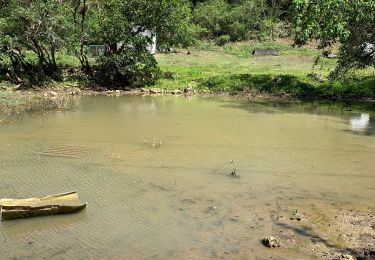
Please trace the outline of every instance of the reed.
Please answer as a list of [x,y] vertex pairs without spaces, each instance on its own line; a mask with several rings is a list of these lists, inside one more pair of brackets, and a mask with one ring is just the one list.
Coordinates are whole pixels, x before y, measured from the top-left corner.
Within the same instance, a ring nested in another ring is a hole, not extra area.
[[159,149],[163,147],[163,144],[161,138],[159,137],[148,138],[142,137],[143,141],[143,143],[144,145],[152,148]]

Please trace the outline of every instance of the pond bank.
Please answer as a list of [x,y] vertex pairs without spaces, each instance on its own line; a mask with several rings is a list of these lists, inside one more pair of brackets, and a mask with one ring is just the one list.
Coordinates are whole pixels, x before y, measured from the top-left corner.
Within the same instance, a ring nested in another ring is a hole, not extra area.
[[74,100],[82,96],[98,96],[96,95],[111,96],[142,95],[159,96],[184,96],[189,97],[193,96],[210,97],[230,97],[245,101],[263,101],[286,102],[309,101],[316,101],[321,102],[331,101],[343,103],[345,107],[349,107],[355,104],[360,104],[360,107],[373,107],[375,104],[375,100],[370,98],[364,99],[339,99],[327,96],[318,98],[300,99],[288,93],[271,93],[263,91],[249,89],[244,91],[222,91],[196,90],[190,86],[180,89],[144,88],[138,88],[134,89],[128,88],[124,90],[110,90],[101,88],[91,89],[81,89],[77,87],[68,86],[64,87],[51,87],[28,90],[18,90],[14,88],[0,89],[0,123],[10,116],[24,112],[35,110],[47,111],[68,110],[75,106]]
[[299,101],[332,101],[343,102],[348,104],[355,103],[359,103],[371,105],[375,103],[375,99],[371,98],[339,98],[335,95],[320,95],[315,97],[309,96],[305,98],[299,98],[292,94],[284,92],[272,93],[272,92],[253,89],[226,91],[214,91],[205,89],[201,90],[197,89],[190,85],[183,88],[167,89],[151,87],[143,88],[129,88],[114,90],[110,90],[103,88],[83,89],[73,86],[66,86],[39,88],[27,90],[18,90],[14,87],[0,89],[0,116],[18,114],[24,111],[35,110],[64,110],[68,109],[72,106],[71,97],[99,95],[110,96],[139,95],[151,95],[160,96],[164,95],[179,96],[228,97],[233,97],[243,99],[250,101],[265,100],[282,102]]
[[374,208],[364,205],[353,205],[345,203],[331,203],[327,201],[306,198],[300,205],[296,201],[278,204],[277,210],[271,210],[271,217],[282,241],[282,247],[291,249],[296,247],[307,255],[312,255],[324,259],[375,259],[375,213]]

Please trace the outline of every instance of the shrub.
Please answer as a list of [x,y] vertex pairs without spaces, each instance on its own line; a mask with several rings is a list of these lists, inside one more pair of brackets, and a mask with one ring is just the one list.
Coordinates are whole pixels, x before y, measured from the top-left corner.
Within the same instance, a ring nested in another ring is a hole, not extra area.
[[230,42],[231,38],[229,35],[221,35],[223,36],[219,36],[216,41],[216,44],[220,46],[224,46],[226,44]]
[[134,87],[148,85],[153,83],[159,75],[159,69],[156,61],[153,55],[148,52],[145,48],[138,48],[126,47],[115,54],[109,55],[104,54],[98,58],[98,64],[96,70],[96,79],[99,84],[110,88],[119,87]]
[[193,13],[193,22],[202,28],[200,31],[203,38],[214,39],[222,36],[229,35],[231,40],[234,41],[247,40],[253,38],[270,38],[277,37],[275,29],[280,21],[278,20],[281,16],[281,6],[273,2],[262,0],[240,0],[236,1],[216,0],[209,0],[197,5]]

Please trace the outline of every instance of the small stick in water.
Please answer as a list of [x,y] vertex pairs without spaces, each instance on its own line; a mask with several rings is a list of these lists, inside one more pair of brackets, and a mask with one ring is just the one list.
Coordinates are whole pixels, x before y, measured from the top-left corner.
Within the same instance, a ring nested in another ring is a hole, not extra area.
[[228,164],[231,165],[232,165],[232,169],[231,174],[233,176],[238,176],[234,161],[232,159],[230,163]]

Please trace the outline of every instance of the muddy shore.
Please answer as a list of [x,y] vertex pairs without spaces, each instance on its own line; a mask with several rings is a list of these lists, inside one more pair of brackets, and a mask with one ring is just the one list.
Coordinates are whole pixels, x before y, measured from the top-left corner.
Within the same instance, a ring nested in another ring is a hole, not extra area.
[[297,248],[305,253],[323,259],[375,259],[375,209],[368,206],[331,203],[319,200],[309,200],[303,202],[304,206],[293,203],[279,204],[279,210],[272,212],[272,219],[275,225],[279,228],[280,236],[284,242],[284,247],[289,248]]

